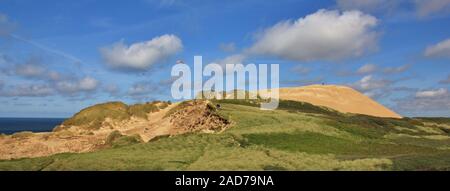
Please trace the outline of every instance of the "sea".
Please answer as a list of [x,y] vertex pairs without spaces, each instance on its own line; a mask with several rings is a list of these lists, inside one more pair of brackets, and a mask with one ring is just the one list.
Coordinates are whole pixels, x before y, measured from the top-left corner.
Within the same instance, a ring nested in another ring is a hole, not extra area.
[[63,118],[0,118],[0,134],[12,134],[18,132],[24,131],[39,132],[48,132],[52,131],[54,127],[62,123],[65,119]]

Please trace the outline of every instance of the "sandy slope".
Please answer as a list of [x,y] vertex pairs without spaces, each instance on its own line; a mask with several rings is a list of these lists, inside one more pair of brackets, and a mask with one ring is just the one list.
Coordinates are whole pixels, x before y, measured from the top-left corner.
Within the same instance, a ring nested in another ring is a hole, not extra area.
[[136,120],[133,122],[127,122],[120,125],[128,128],[120,132],[127,135],[139,134],[143,140],[143,141],[147,142],[151,139],[157,136],[166,135],[170,135],[171,125],[169,118],[163,118],[169,110],[176,107],[177,103],[170,105],[164,109],[162,109],[158,112],[148,113],[148,120]]
[[287,88],[280,88],[280,99],[299,101],[307,102],[316,105],[324,106],[346,113],[351,113],[364,114],[374,116],[382,117],[401,118],[401,116],[387,108],[361,93],[349,87],[344,86],[330,85],[310,85],[310,86]]
[[157,112],[149,113],[147,119],[136,118],[134,117],[128,120],[118,121],[107,119],[104,121],[109,125],[104,125],[100,128],[96,130],[87,131],[81,127],[73,126],[65,130],[59,132],[37,133],[31,133],[21,136],[10,136],[0,137],[0,159],[7,159],[27,157],[35,157],[46,156],[59,153],[78,153],[94,151],[100,149],[105,144],[105,140],[110,133],[117,130],[124,135],[140,135],[143,141],[147,142],[148,141],[156,136],[163,135],[170,135],[171,124],[169,118],[164,118],[165,114],[172,108],[176,107],[177,104],[173,104],[164,109],[161,109]]
[[35,157],[46,156],[61,153],[78,153],[89,152],[105,148],[106,140],[109,134],[116,130],[123,135],[139,135],[143,141],[147,142],[155,137],[167,135],[169,136],[197,131],[208,132],[219,131],[227,126],[228,122],[214,114],[208,107],[208,101],[197,101],[188,103],[184,107],[178,108],[176,112],[167,116],[168,112],[172,109],[178,106],[179,103],[174,103],[159,111],[148,113],[146,119],[142,118],[132,117],[126,120],[114,120],[110,118],[106,118],[99,129],[92,129],[88,130],[80,126],[71,126],[60,131],[43,133],[22,133],[6,136],[0,136],[0,160],[28,157]]

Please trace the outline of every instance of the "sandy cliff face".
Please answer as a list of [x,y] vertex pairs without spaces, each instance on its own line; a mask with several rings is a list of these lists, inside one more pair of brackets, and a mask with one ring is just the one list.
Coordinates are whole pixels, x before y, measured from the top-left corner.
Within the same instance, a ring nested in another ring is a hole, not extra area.
[[[161,107],[161,103],[154,104],[158,108],[145,111],[138,110],[130,113],[139,113],[140,118],[135,115],[127,116],[130,112],[123,109],[128,106],[116,102],[101,104],[84,109],[55,129],[54,132],[40,133],[23,132],[12,135],[0,137],[0,159],[12,159],[17,158],[46,156],[61,153],[76,153],[89,152],[101,149],[107,147],[106,143],[109,135],[114,132],[118,132],[124,136],[138,136],[142,141],[146,142],[158,136],[168,136],[192,132],[213,132],[220,131],[228,127],[229,122],[215,113],[215,108],[207,101],[190,101],[181,103],[173,104]],[[85,120],[85,124],[81,123]]]
[[286,88],[280,88],[280,99],[299,101],[307,102],[316,105],[328,107],[344,113],[351,113],[362,114],[380,117],[400,118],[403,117],[396,113],[373,100],[367,96],[349,87],[344,86],[330,85],[313,85],[309,86]]

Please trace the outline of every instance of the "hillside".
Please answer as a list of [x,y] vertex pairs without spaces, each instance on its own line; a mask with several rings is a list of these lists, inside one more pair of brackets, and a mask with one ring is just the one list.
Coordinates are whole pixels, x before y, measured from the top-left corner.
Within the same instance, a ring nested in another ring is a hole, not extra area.
[[[399,119],[374,117],[365,115],[351,115],[297,101],[281,101],[279,109],[272,111],[260,111],[258,102],[246,100],[212,100],[211,104],[195,106],[192,102],[184,102],[165,110],[166,116],[176,115],[171,120],[185,119],[191,121],[189,127],[220,122],[229,121],[231,126],[213,131],[196,131],[200,133],[187,133],[170,136],[159,136],[147,142],[133,141],[116,133],[109,135],[108,142],[114,146],[86,153],[68,153],[42,157],[0,161],[0,170],[450,170],[450,123],[447,119],[420,118],[416,119],[406,118]],[[199,119],[206,116],[213,116],[207,123]],[[187,112],[199,113],[197,115],[178,115]],[[210,109],[219,103],[220,109]]]
[[280,88],[280,99],[307,102],[316,105],[328,107],[344,113],[349,113],[362,114],[380,117],[401,118],[401,116],[387,108],[361,93],[349,87],[344,86],[330,85],[312,85],[308,86],[287,88]]
[[[167,102],[156,101],[141,104],[127,105],[121,102],[111,102],[99,104],[86,108],[77,113],[72,117],[66,120],[51,132],[43,133],[20,132],[9,136],[4,135],[0,137],[0,159],[13,159],[27,157],[38,157],[51,155],[61,153],[80,153],[97,151],[126,143],[146,142],[160,136],[170,136],[193,132],[211,132],[220,131],[229,126],[229,122],[216,114],[215,109],[208,101],[191,101],[174,104]],[[119,143],[115,144],[116,138]]]

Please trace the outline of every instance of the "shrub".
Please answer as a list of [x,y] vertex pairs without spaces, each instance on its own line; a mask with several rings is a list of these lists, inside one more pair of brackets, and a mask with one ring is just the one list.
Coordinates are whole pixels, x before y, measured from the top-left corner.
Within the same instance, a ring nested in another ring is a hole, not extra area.
[[107,137],[105,141],[105,144],[108,145],[112,145],[114,141],[123,136],[118,130],[114,130],[116,131],[112,131]]

